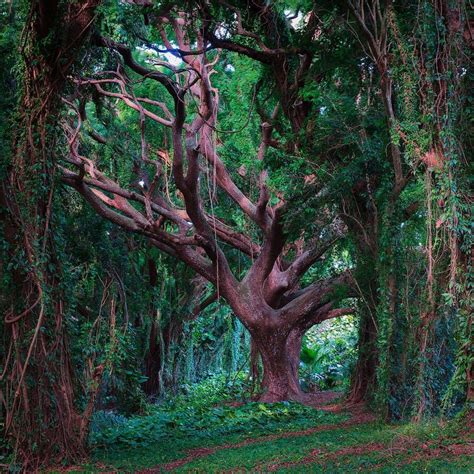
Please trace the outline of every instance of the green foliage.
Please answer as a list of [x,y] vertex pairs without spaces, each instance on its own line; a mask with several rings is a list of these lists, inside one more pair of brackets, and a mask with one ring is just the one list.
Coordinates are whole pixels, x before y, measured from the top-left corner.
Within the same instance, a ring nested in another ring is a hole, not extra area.
[[[385,424],[374,422],[341,428],[338,424],[342,420],[342,416],[317,411],[294,404],[278,404],[262,406],[255,404],[245,410],[225,407],[208,408],[209,422],[204,422],[205,432],[192,431],[189,419],[185,427],[165,428],[167,436],[157,441],[148,442],[138,436],[139,444],[129,447],[121,444],[116,448],[96,449],[93,458],[102,471],[106,467],[124,471],[132,471],[145,468],[164,469],[163,464],[177,460],[187,460],[183,466],[174,468],[177,472],[221,472],[225,470],[240,471],[267,471],[277,466],[277,472],[294,472],[303,468],[305,472],[355,472],[359,470],[369,470],[373,472],[439,472],[466,473],[472,471],[472,459],[467,454],[451,456],[451,446],[468,450],[469,436],[462,432],[463,426],[452,423],[448,425],[426,424]],[[114,427],[130,425],[132,420],[116,419]],[[247,431],[240,429],[239,422],[242,418],[251,428]],[[96,473],[96,467],[91,465],[83,470]],[[177,434],[185,431],[189,436]],[[110,425],[113,418],[108,414]],[[200,454],[193,459],[192,453]],[[148,426],[150,434],[154,427]],[[215,429],[208,429],[212,423]]]
[[256,402],[243,404],[237,403],[226,404],[225,400],[235,400],[235,396],[242,391],[243,379],[234,384],[228,384],[222,376],[189,387],[189,394],[173,398],[159,405],[148,405],[148,415],[128,418],[112,413],[98,412],[94,417],[90,438],[91,446],[101,450],[116,450],[147,446],[160,441],[172,444],[174,439],[214,439],[231,434],[262,435],[269,431],[277,431],[287,430],[290,425],[294,430],[310,427],[323,421],[330,422],[341,419],[341,416],[324,413],[296,403],[285,402],[268,405]]
[[180,386],[182,393],[169,399],[167,402],[170,407],[178,409],[184,409],[189,405],[200,408],[204,408],[215,405],[223,401],[234,402],[244,400],[248,389],[248,380],[245,374],[238,373],[230,380],[227,374],[221,374],[210,376],[198,382],[192,383],[186,383]]
[[356,332],[353,318],[349,316],[341,319],[330,321],[320,326],[316,326],[305,335],[301,353],[300,377],[302,378],[302,387],[306,390],[317,389],[347,388],[356,357]]

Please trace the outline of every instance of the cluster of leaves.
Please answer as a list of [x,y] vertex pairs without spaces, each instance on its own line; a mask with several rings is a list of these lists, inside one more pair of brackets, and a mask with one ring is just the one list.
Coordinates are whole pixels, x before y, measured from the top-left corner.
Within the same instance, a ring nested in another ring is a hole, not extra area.
[[230,379],[227,374],[222,374],[213,375],[198,382],[192,383],[186,383],[180,386],[182,393],[167,400],[167,404],[170,408],[179,409],[183,409],[189,405],[202,408],[216,405],[221,402],[231,402],[240,401],[245,399],[245,395],[249,388],[249,382],[247,377],[242,372]]

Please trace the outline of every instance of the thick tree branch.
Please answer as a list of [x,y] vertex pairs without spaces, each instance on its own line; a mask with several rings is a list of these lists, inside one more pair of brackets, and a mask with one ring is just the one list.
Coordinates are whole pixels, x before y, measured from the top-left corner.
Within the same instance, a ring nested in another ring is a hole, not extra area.
[[306,288],[295,298],[290,301],[278,311],[282,319],[288,322],[296,322],[303,319],[316,311],[326,304],[331,295],[338,287],[350,285],[352,279],[349,270],[339,275],[313,284]]

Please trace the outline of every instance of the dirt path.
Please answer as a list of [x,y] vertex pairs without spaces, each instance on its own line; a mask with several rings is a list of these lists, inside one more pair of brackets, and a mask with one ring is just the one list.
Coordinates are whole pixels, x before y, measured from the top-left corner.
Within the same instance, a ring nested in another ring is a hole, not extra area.
[[306,436],[314,433],[350,427],[358,424],[367,423],[375,419],[374,415],[368,412],[363,406],[359,405],[346,406],[339,404],[329,404],[342,395],[338,392],[331,392],[320,392],[308,395],[305,404],[316,409],[328,411],[336,413],[347,411],[351,412],[351,418],[343,423],[321,425],[303,430],[297,431],[291,431],[255,438],[249,438],[237,443],[221,445],[209,448],[197,448],[189,450],[183,458],[145,470],[137,471],[137,474],[156,474],[165,471],[171,471],[198,459],[208,456],[222,450],[238,448],[254,444],[263,443],[284,438],[290,438]]

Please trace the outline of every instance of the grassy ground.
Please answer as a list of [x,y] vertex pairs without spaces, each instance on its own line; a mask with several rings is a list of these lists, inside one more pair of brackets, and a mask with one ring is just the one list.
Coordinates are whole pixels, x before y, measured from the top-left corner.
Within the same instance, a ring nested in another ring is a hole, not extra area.
[[175,472],[295,472],[336,473],[367,472],[390,473],[474,473],[473,447],[473,434],[455,423],[443,426],[436,424],[415,425],[411,424],[390,425],[379,422],[365,412],[334,412],[291,404],[262,405],[255,403],[242,406],[185,407],[183,413],[174,408],[172,420],[161,410],[144,417],[139,417],[115,428],[102,429],[90,465],[81,467],[79,472],[140,472],[144,473]]
[[[389,426],[373,422],[341,429],[330,429],[298,437],[289,436],[278,440],[266,441],[236,448],[222,449],[177,467],[174,472],[243,472],[302,472],[347,473],[360,471],[367,472],[473,472],[474,466],[472,458],[468,456],[472,448],[465,439],[442,437],[439,432],[431,426],[427,431],[415,430],[410,426]],[[173,464],[162,468],[174,468]]]

